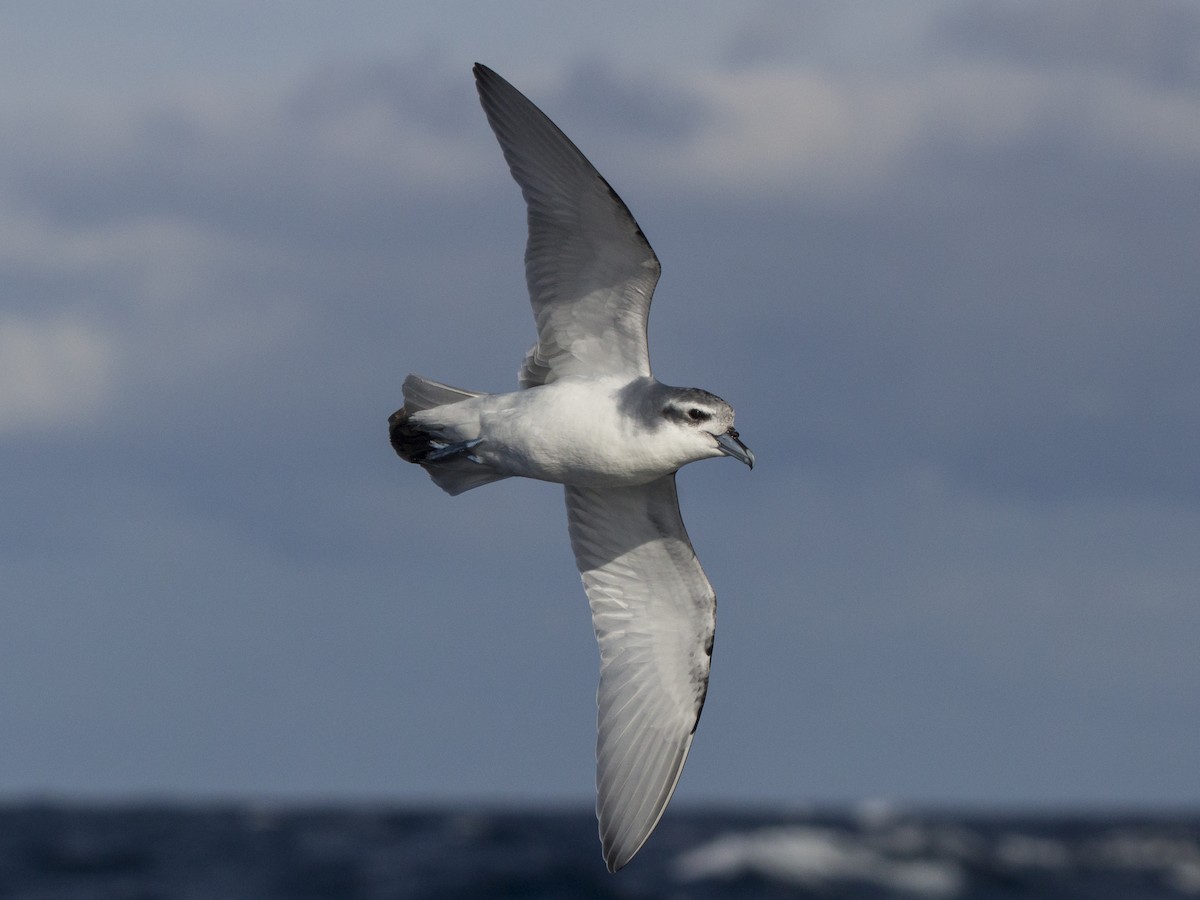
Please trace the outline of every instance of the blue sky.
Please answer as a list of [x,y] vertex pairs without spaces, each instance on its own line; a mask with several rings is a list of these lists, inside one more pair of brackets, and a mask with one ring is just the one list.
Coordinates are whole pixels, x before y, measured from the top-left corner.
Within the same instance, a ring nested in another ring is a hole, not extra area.
[[0,108],[7,123],[0,174],[0,796],[223,796],[591,803],[597,658],[584,596],[571,560],[559,488],[510,480],[451,499],[391,453],[385,427],[409,371],[474,389],[508,391],[533,332],[522,276],[523,207],[475,98],[469,66],[483,60],[528,94],[579,144],[632,208],[664,264],[651,321],[651,358],[662,381],[707,387],[732,402],[758,467],[702,462],[679,475],[684,518],[720,600],[711,694],[676,801],[801,805],[882,797],[910,803],[1058,806],[1200,803],[1200,752],[1200,354],[1200,12],[1190,3],[616,4],[580,12],[552,3],[341,4],[126,3],[10,5],[0,32]]

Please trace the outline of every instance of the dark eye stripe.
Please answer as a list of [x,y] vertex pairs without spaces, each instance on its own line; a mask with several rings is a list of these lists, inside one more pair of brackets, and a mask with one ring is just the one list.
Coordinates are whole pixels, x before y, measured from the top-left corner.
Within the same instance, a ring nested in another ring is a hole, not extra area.
[[681,421],[688,420],[694,423],[706,422],[713,418],[713,413],[697,407],[684,407],[671,403],[663,408],[662,415],[667,418]]

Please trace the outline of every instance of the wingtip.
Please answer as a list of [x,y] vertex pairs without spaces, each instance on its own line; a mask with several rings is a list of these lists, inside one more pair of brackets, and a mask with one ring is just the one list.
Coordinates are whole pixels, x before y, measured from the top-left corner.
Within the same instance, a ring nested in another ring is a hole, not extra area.
[[616,873],[626,866],[637,852],[635,849],[632,853],[624,852],[619,852],[618,847],[614,845],[603,846],[603,854],[606,867],[609,873]]
[[610,835],[606,836],[602,827],[600,836],[602,848],[602,854],[608,871],[613,874],[624,868],[643,848],[654,831],[665,807],[664,803],[664,809],[660,811],[652,826],[642,834],[636,836],[633,840],[629,840],[628,836],[623,837]]
[[489,107],[489,103],[494,101],[495,95],[508,85],[504,78],[489,67],[477,61],[472,68],[477,91],[486,111]]
[[651,834],[647,833],[631,849],[630,845],[617,843],[607,844],[602,840],[602,850],[607,870],[611,873],[615,873],[619,871],[632,861],[646,843]]

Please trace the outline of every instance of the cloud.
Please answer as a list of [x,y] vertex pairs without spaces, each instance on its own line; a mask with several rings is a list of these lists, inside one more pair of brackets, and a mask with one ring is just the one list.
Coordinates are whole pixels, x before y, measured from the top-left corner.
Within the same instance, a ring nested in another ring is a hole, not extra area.
[[[605,169],[646,225],[658,241],[708,221],[728,264],[691,289],[697,341],[723,316],[715,284],[756,298],[744,311],[781,383],[799,383],[808,427],[800,439],[818,459],[942,466],[968,484],[1006,491],[1142,489],[1193,496],[1196,488],[1179,466],[1182,436],[1198,415],[1186,398],[1200,379],[1181,338],[1197,328],[1187,286],[1196,271],[1183,247],[1199,225],[1182,189],[1200,167],[1200,101],[1159,79],[1135,77],[1126,66],[1097,67],[1095,55],[1045,70],[1014,49],[1004,27],[944,10],[917,18],[886,60],[856,65],[794,54],[785,41],[767,53],[738,53],[736,65],[624,71],[596,58],[527,89]],[[51,106],[40,112],[52,127],[21,130],[5,216],[21,243],[5,253],[12,277],[62,315],[100,312],[138,410],[187,401],[203,408],[233,397],[278,409],[351,391],[390,353],[378,324],[400,317],[413,368],[444,378],[448,347],[469,386],[503,387],[530,332],[522,310],[520,201],[479,113],[468,71],[429,53],[408,59],[325,64],[292,83],[246,91],[192,89],[99,105],[109,114],[72,119]],[[685,247],[668,253],[666,289],[687,279],[692,265]],[[506,300],[500,323],[465,313],[499,291]],[[1127,452],[1149,430],[1158,462]],[[827,9],[825,28],[844,36],[848,21]],[[904,50],[927,54],[921,65],[896,63]],[[972,55],[962,49],[987,38],[995,52]],[[330,353],[350,352],[356,362],[334,367]],[[769,25],[782,7],[758,12]],[[55,135],[52,151],[36,135]]]
[[[780,797],[777,747],[802,745],[827,761],[876,744],[881,722],[914,737],[908,753],[862,759],[864,769],[931,796],[1115,790],[1169,794],[1179,775],[1149,767],[1131,744],[1143,732],[1166,744],[1195,719],[1169,685],[1190,683],[1199,484],[1193,459],[1200,408],[1197,102],[1181,49],[1157,71],[1146,38],[1124,39],[1116,25],[1087,53],[1067,47],[1086,7],[904,6],[866,4],[752,9],[727,51],[503,70],[568,132],[628,201],[665,263],[650,330],[656,371],[668,382],[702,384],[729,398],[761,464],[746,481],[713,463],[682,474],[684,513],[722,599],[721,673],[705,747],[763,754],[751,791]],[[380,688],[363,714],[385,749],[417,747],[403,765],[378,761],[371,783],[421,791],[427,763],[457,790],[486,790],[497,773],[480,766],[467,787],[441,751],[463,721],[513,736],[502,703],[452,716],[446,693],[395,692],[396,675],[435,670],[475,699],[481,658],[516,696],[545,690],[545,657],[506,652],[536,634],[581,683],[532,738],[562,735],[558,712],[580,717],[580,767],[587,769],[593,646],[561,527],[561,499],[549,486],[508,483],[449,502],[392,455],[384,430],[408,370],[489,391],[508,389],[532,332],[521,264],[525,212],[475,98],[467,60],[419,54],[325,62],[290,80],[185,82],[128,94],[94,85],[87,102],[5,99],[15,124],[0,153],[0,381],[5,460],[8,562],[21,564],[29,625],[57,645],[40,599],[87,608],[119,648],[128,629],[157,669],[178,657],[180,696],[215,710],[202,729],[249,747],[272,699],[224,690],[262,668],[261,641],[285,664],[272,691],[309,717],[325,714],[297,683],[355,698],[364,680]],[[1008,765],[1013,733],[1054,733],[1063,714],[1087,726],[1058,770],[1044,770],[1032,744],[1015,747],[1025,766]],[[72,640],[114,670],[108,713],[136,725],[120,690],[143,676],[84,627]],[[948,783],[938,753],[978,725],[972,749],[1017,776],[979,780],[975,753],[964,753]],[[206,693],[188,673],[214,663],[193,625],[201,623],[237,672]],[[1142,696],[1160,697],[1163,719],[1141,733],[1121,725]],[[376,679],[310,663],[319,657],[387,661]],[[317,745],[294,720],[274,734],[281,752]],[[1077,765],[1080,753],[1109,754],[1109,788]],[[781,734],[746,751],[741,735],[766,723]],[[30,687],[29,721],[69,721],[70,711],[48,716]],[[803,711],[780,718],[798,680],[807,685]],[[414,743],[403,721],[444,722]],[[839,761],[836,794],[863,784]],[[540,768],[515,789],[547,790]],[[798,774],[791,795],[825,791]],[[211,698],[235,696],[233,720]],[[333,622],[360,622],[326,643]],[[39,644],[23,657],[49,666]],[[1054,43],[1038,49],[1043,20]],[[361,736],[347,727],[338,750]]]
[[0,395],[0,434],[19,434],[24,432],[83,427],[101,416],[110,402],[116,365],[111,344],[102,334],[79,319],[61,318],[39,321],[13,315],[0,315],[0,384],[5,385]]
[[1133,5],[1115,0],[1067,0],[1049,7],[1034,2],[990,3],[977,2],[949,4],[937,18],[932,36],[939,48],[974,57],[1002,58],[1036,71],[1072,70],[1114,75],[1175,90],[1194,88],[1200,81],[1200,58],[1195,51],[1200,43],[1200,22],[1191,3],[1163,0]]
[[665,153],[648,152],[649,162],[689,185],[689,189],[724,194],[739,192],[759,199],[784,194],[854,202],[903,178],[932,153],[954,144],[961,153],[1018,153],[1053,129],[1068,149],[1083,156],[1103,152],[1125,160],[1158,165],[1193,166],[1200,162],[1200,98],[1115,76],[1085,77],[1070,71],[1040,74],[1015,65],[991,62],[949,61],[910,73],[859,73],[843,76],[813,67],[785,65],[698,74],[688,80],[707,110],[702,126],[689,133],[687,141]]

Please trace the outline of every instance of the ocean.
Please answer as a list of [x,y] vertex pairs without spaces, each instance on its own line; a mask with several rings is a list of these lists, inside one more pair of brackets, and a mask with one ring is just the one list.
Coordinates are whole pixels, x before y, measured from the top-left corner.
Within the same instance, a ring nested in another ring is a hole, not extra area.
[[416,900],[422,898],[787,898],[791,897],[1021,900],[1159,900],[1200,897],[1200,815],[1055,815],[910,813],[872,805],[856,811],[794,814],[672,808],[634,862],[614,876],[605,872],[591,811],[509,811],[500,809],[241,805],[196,806],[148,804],[113,806],[32,802],[0,806],[0,897],[4,900],[287,900]]

